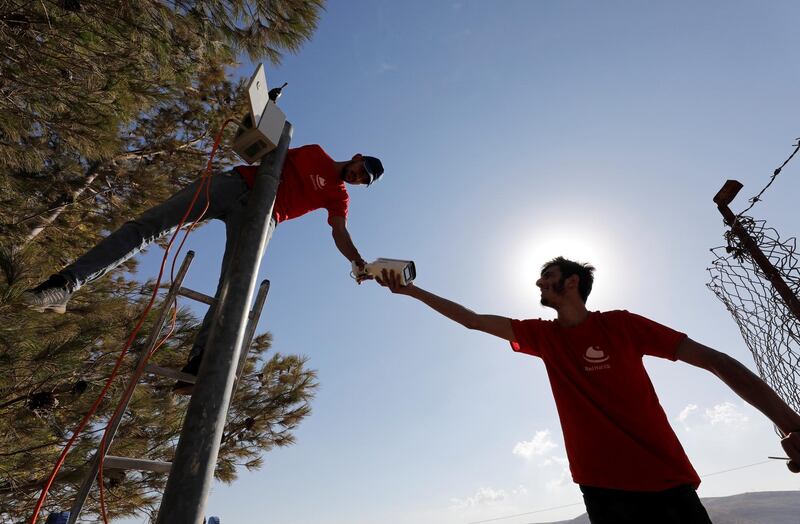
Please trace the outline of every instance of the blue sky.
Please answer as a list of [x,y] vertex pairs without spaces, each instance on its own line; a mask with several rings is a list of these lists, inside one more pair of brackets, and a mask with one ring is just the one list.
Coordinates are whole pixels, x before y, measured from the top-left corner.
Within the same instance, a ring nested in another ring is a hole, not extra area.
[[[382,157],[387,173],[373,188],[352,188],[349,229],[363,256],[414,259],[420,285],[479,311],[519,318],[554,316],[539,305],[534,283],[540,263],[559,254],[593,262],[598,268],[590,309],[628,309],[669,325],[754,367],[753,361],[728,313],[705,286],[712,247],[722,244],[722,221],[711,199],[727,178],[739,179],[746,187],[732,207],[739,211],[791,151],[798,129],[797,4],[793,2],[593,2],[585,1],[424,2],[330,1],[313,41],[266,74],[272,85],[289,82],[280,103],[295,128],[293,144],[319,143],[338,161],[360,152]],[[215,486],[206,512],[228,522],[462,524],[567,505],[563,508],[496,521],[512,524],[561,520],[584,512],[579,493],[565,472],[563,441],[543,365],[537,359],[513,353],[504,341],[461,328],[406,297],[391,296],[372,282],[358,287],[348,276],[349,264],[334,248],[323,210],[279,226],[268,249],[260,275],[273,283],[260,327],[274,334],[274,351],[307,355],[321,383],[312,414],[297,431],[297,445],[268,454],[261,472],[243,473],[233,486]],[[710,374],[676,363],[649,358],[645,362],[665,410],[700,475],[756,463],[781,452],[771,424]],[[778,461],[704,478],[700,496],[718,496],[750,491],[797,489],[799,480]],[[790,237],[799,230],[794,204],[800,164],[790,164],[753,212]],[[188,279],[191,288],[213,293],[221,251],[223,226],[211,223],[192,236],[189,246],[199,254]],[[152,277],[162,252],[155,247],[142,257],[141,278]]]

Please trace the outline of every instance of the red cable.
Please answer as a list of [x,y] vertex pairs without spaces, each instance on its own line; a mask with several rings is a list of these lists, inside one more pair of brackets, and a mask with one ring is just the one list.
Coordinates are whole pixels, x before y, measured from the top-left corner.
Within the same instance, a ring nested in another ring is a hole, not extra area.
[[[91,416],[95,413],[117,375],[124,358],[144,322],[156,299],[170,249],[174,241],[192,210],[204,186],[210,186],[209,176],[212,168],[213,158],[221,140],[224,129],[233,119],[228,119],[223,124],[215,139],[206,169],[201,179],[201,183],[198,187],[184,215],[181,219],[166,248],[161,264],[157,281],[149,301],[116,361],[111,373],[99,395],[79,424],[68,441],[58,458],[53,470],[46,481],[33,512],[30,524],[36,523],[49,491],[57,475],[64,463],[67,455],[75,441],[87,424]],[[188,235],[199,222],[208,209],[210,202],[210,194],[209,187],[205,187],[207,202],[201,214],[192,222],[179,246],[176,258]],[[166,337],[147,357],[144,362],[165,342]],[[105,508],[101,506],[101,512],[106,523]],[[138,373],[132,383],[137,381],[142,372],[137,369]],[[99,475],[99,483],[102,497],[102,477]],[[174,274],[175,259],[173,259],[172,271]],[[101,443],[104,443],[106,437],[105,432]],[[102,460],[99,467],[102,468]],[[118,404],[117,409],[122,405]]]
[[[189,208],[191,209],[201,189],[205,187],[206,204],[203,210],[186,230],[173,259],[171,266],[170,279],[173,284],[175,276],[175,265],[179,255],[189,235],[205,215],[210,205],[210,175],[213,158],[218,147],[223,130],[231,120],[226,120],[218,134],[211,151],[206,169],[201,179],[201,183]],[[133,380],[129,381],[128,385],[110,420],[116,417],[130,398],[148,361],[167,340],[172,336],[176,323],[177,305],[174,301],[170,329],[167,334],[161,339],[141,362],[134,372]],[[100,460],[97,474],[101,515],[105,524],[108,524],[105,505],[103,478],[103,461]],[[162,270],[171,246],[177,233],[182,228],[182,221],[169,243],[164,257],[162,261]],[[104,449],[110,422],[104,432],[98,449]],[[156,290],[160,283],[161,274],[156,284]]]
[[[169,332],[161,339],[141,362],[134,372],[134,379],[130,381],[122,397],[109,421],[115,418],[130,398],[145,367],[150,358],[173,334],[176,324],[176,318],[177,308],[175,304],[172,309],[172,315]],[[101,515],[105,524],[108,524],[108,520],[105,505],[103,478],[103,459],[99,463],[97,478],[98,481]],[[99,445],[100,450],[104,449],[107,436],[110,426],[110,421],[105,429]]]

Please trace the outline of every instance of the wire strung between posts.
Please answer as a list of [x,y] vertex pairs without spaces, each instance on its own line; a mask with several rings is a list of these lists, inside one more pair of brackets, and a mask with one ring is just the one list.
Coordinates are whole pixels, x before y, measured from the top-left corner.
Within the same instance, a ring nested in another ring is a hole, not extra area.
[[532,511],[508,516],[500,517],[477,521],[473,521],[467,524],[479,524],[496,521],[539,513],[580,505],[583,504],[580,502],[563,505],[550,507]]
[[[583,504],[581,501],[574,503],[550,507],[532,511],[505,516],[476,521],[472,521],[466,524],[480,524],[497,521],[534,514],[575,506]],[[772,462],[772,460],[768,460],[728,469],[706,474],[699,476],[702,478],[706,478],[712,476],[748,468]]]
[[797,153],[800,148],[800,138],[796,138],[797,142],[794,150],[788,158],[776,169],[775,169],[766,186],[755,196],[749,200],[750,204],[748,207],[737,215],[737,219],[752,208],[756,203],[760,201],[763,194],[772,184],[783,168]]
[[705,478],[734,471],[740,470],[756,466],[761,465],[772,462],[772,460],[767,460],[758,462],[747,465],[732,468],[724,470],[702,475],[699,477]]
[[[170,248],[186,221],[201,192],[205,187],[206,195],[206,205],[197,219],[192,222],[179,246],[178,253],[183,246],[188,235],[196,226],[209,207],[210,197],[210,175],[214,155],[220,143],[224,129],[234,119],[228,119],[223,124],[215,140],[204,174],[191,202],[169,241],[161,265],[157,281],[153,289],[153,293],[146,307],[116,360],[115,364],[107,381],[97,398],[76,428],[58,458],[53,470],[45,483],[31,517],[30,524],[36,523],[49,491],[68,454],[74,443],[98,408],[118,373],[124,358],[143,324],[155,301],[168,257]],[[102,459],[99,464],[98,474],[101,500],[101,512],[104,522],[108,523],[105,511],[103,497],[102,474]],[[173,260],[171,275],[174,280],[174,272],[176,256]],[[155,347],[159,347],[166,341],[166,337]],[[101,443],[104,444],[106,437],[105,431]],[[140,370],[136,378],[141,374]]]

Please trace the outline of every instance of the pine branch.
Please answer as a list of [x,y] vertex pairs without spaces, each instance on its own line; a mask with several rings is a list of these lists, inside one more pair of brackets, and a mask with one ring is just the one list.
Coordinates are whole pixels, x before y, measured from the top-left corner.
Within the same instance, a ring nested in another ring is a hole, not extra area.
[[34,446],[9,452],[0,453],[0,457],[8,457],[25,453],[57,445],[65,443],[62,439],[61,439]]
[[[134,160],[146,157],[152,157],[189,149],[200,143],[208,138],[209,133],[207,132],[196,138],[171,148],[162,148],[158,149],[150,148],[143,148],[130,151],[126,153],[115,156],[113,161],[127,161]],[[202,152],[203,156],[207,154],[206,152]]]

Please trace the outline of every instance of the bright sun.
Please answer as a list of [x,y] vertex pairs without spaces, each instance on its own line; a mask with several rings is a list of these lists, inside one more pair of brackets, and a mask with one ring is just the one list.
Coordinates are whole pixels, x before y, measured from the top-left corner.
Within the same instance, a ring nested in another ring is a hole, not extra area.
[[546,230],[534,230],[518,237],[526,240],[519,242],[516,249],[511,250],[508,273],[513,279],[512,285],[530,301],[531,294],[535,294],[538,302],[538,292],[535,287],[535,282],[539,277],[542,264],[558,256],[584,263],[588,262],[597,268],[595,274],[595,282],[591,301],[596,305],[611,293],[617,283],[612,281],[618,259],[614,256],[616,243],[610,235],[601,230],[589,230],[584,223],[579,227],[563,226],[555,229],[549,226]]

